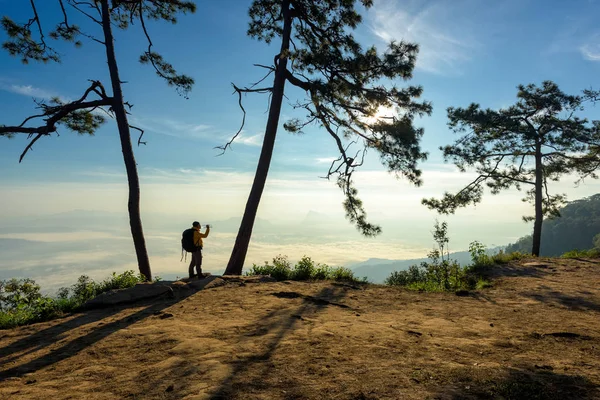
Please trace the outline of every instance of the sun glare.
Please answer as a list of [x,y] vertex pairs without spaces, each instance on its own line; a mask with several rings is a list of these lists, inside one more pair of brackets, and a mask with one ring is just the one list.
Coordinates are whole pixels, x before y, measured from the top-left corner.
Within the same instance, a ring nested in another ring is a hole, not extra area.
[[364,117],[362,120],[368,124],[373,124],[381,120],[385,120],[389,118],[391,118],[397,115],[393,107],[388,107],[380,106],[377,111],[373,116],[368,117]]

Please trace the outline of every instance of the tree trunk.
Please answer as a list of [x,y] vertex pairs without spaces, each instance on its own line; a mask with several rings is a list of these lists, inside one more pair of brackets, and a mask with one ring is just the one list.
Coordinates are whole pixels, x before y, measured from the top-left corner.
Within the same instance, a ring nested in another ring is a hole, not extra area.
[[290,13],[290,0],[284,0],[282,4],[282,11],[284,18],[284,24],[281,49],[276,67],[272,96],[266,129],[260,156],[255,176],[232,253],[226,269],[225,274],[236,275],[241,275],[250,240],[255,219],[262,194],[266,181],[269,169],[277,131],[283,97],[287,64],[287,52],[289,48],[292,20]]
[[542,191],[543,187],[543,171],[541,147],[540,143],[536,141],[536,149],[535,160],[536,164],[535,177],[535,217],[533,235],[532,253],[535,257],[540,255],[541,241],[543,218],[543,208],[542,201],[543,195]]
[[129,190],[128,207],[130,226],[137,258],[140,273],[148,280],[152,279],[150,265],[143,232],[140,211],[140,192],[139,179],[131,141],[130,131],[124,104],[121,86],[114,48],[114,41],[112,33],[108,0],[101,0],[102,22],[107,60],[113,92],[113,108],[118,128],[124,161],[127,173]]

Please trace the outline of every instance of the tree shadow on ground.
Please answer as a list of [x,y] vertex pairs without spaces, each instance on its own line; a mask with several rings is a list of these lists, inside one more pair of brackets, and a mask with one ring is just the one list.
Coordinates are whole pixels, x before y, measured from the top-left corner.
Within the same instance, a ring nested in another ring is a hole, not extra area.
[[[211,391],[211,399],[215,400],[228,399],[234,397],[238,397],[243,393],[247,394],[258,392],[265,389],[268,384],[268,379],[276,370],[272,360],[273,355],[284,337],[290,332],[294,330],[298,322],[304,319],[304,315],[318,313],[328,306],[350,308],[337,302],[346,295],[347,288],[335,287],[326,287],[314,296],[308,296],[293,292],[280,292],[271,294],[281,298],[302,298],[304,302],[296,309],[283,312],[279,311],[273,311],[257,323],[252,325],[244,335],[249,337],[263,335],[269,332],[275,335],[267,341],[263,352],[232,361],[232,370],[216,390]],[[278,377],[286,380],[286,387],[287,397],[292,398],[296,395],[300,396],[303,390],[297,386],[291,376],[278,375]],[[256,379],[248,379],[253,376]]]
[[[125,315],[121,318],[106,324],[98,323],[83,335],[62,344],[62,346],[42,356],[10,368],[0,371],[0,380],[12,377],[17,377],[34,372],[75,355],[91,345],[119,330],[127,327],[147,317],[155,314],[181,301],[197,292],[196,290],[183,290],[175,292],[171,299],[159,298],[153,298],[106,308],[84,311],[75,317],[49,327],[19,339],[12,343],[0,349],[0,368],[9,363],[17,363],[23,357],[59,342],[70,331],[86,325],[90,325],[131,308],[143,307],[142,309]],[[28,329],[28,327],[22,327],[19,329]],[[31,329],[36,329],[34,324]]]
[[524,296],[550,305],[567,307],[568,309],[576,311],[593,311],[600,312],[600,303],[594,300],[591,296],[587,298],[582,296],[569,295],[559,291],[548,289],[535,290],[535,292],[525,292],[521,294]]
[[485,369],[467,368],[452,372],[454,379],[450,384],[437,391],[438,395],[432,398],[445,400],[490,399],[519,400],[587,400],[598,399],[600,395],[600,387],[585,377],[576,375],[570,375],[554,372],[550,366],[540,366],[536,365],[529,369]]
[[482,268],[477,271],[483,278],[490,279],[495,279],[505,277],[524,277],[541,278],[551,273],[555,269],[550,266],[528,266],[516,264],[494,264],[496,265]]

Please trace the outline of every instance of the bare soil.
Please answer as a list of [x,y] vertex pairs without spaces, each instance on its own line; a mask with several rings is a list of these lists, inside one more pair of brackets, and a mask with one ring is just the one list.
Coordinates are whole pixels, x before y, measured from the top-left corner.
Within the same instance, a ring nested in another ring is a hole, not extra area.
[[458,296],[453,293],[422,293],[376,285],[359,286],[329,282],[232,283],[191,293],[175,292],[175,297],[149,300],[131,305],[90,311],[53,321],[0,332],[0,398],[5,399],[478,399],[600,399],[600,262],[596,260],[540,259],[534,265],[512,264],[489,269],[494,287]]

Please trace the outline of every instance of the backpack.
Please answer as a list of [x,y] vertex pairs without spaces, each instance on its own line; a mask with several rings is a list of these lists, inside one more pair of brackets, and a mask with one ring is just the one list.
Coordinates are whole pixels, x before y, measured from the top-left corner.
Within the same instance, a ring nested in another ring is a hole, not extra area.
[[182,236],[182,241],[181,239],[182,247],[183,249],[188,252],[193,252],[197,250],[197,248],[194,243],[194,233],[195,229],[191,228],[190,228],[183,231]]

